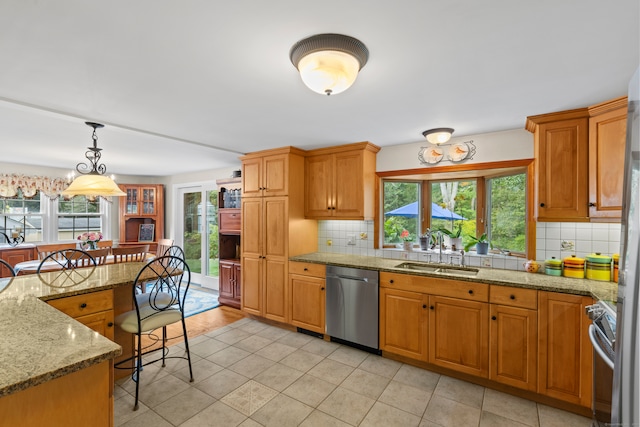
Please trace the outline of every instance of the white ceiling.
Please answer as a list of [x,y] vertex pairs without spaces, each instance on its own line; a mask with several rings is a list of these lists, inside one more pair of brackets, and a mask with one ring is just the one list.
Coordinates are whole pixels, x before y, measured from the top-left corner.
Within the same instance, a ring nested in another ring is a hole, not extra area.
[[[162,176],[238,165],[238,154],[290,145],[313,148],[368,140],[382,147],[422,141],[421,131],[436,127],[454,127],[455,137],[524,127],[526,116],[586,106],[626,94],[628,81],[640,62],[639,32],[640,14],[638,0],[490,0],[482,1],[465,0],[326,0],[315,3],[297,0],[111,0],[0,0],[0,161],[72,169],[91,143],[91,129],[82,123],[88,119],[107,125],[97,133],[109,173]],[[356,37],[368,46],[370,57],[353,87],[343,93],[328,98],[306,89],[289,59],[289,50],[296,40],[327,31]]]

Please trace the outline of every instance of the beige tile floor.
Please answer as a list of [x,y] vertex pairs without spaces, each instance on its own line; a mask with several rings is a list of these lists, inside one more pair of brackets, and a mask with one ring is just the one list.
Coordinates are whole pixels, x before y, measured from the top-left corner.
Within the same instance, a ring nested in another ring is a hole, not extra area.
[[[382,426],[386,427],[479,426],[588,427],[592,424],[587,418],[384,358],[341,345],[293,332],[246,318],[190,340],[195,381],[190,384],[186,360],[171,359],[163,369],[159,363],[147,366],[142,374],[139,411],[132,411],[136,384],[129,379],[119,380],[115,388],[114,407],[115,426],[135,427],[140,426],[166,427],[171,426],[240,426],[244,427],[263,426]],[[182,343],[171,347],[172,352],[184,354]]]

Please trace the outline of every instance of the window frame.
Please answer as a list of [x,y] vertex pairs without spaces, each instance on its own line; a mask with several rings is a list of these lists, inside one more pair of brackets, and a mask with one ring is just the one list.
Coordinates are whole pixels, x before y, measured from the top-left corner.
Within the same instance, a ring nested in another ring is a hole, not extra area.
[[[376,172],[379,190],[378,197],[378,216],[374,222],[374,248],[378,249],[383,248],[384,230],[381,223],[384,217],[383,206],[383,181],[391,180],[408,181],[440,181],[466,179],[477,179],[477,214],[476,231],[478,236],[485,232],[487,209],[487,195],[485,185],[487,179],[511,174],[518,170],[526,174],[526,247],[525,254],[515,253],[511,255],[522,257],[535,257],[536,251],[536,226],[533,218],[534,206],[534,181],[535,163],[533,158],[517,160],[454,165],[448,166],[438,166],[425,168]],[[423,233],[430,218],[429,206],[423,209],[421,229]],[[422,185],[423,190],[422,199],[428,200],[424,197],[431,194],[425,194],[425,189],[430,189],[430,185]]]

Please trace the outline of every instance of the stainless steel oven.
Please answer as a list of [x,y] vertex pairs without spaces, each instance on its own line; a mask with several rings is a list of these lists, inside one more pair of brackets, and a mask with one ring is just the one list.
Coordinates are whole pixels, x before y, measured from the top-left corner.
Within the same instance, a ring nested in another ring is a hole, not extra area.
[[613,372],[615,356],[616,322],[616,312],[608,303],[600,301],[595,304],[587,307],[587,313],[592,322],[589,328],[589,334],[594,353],[593,362],[593,397],[592,402],[593,426],[599,427],[609,426],[611,422],[612,394],[613,386]]

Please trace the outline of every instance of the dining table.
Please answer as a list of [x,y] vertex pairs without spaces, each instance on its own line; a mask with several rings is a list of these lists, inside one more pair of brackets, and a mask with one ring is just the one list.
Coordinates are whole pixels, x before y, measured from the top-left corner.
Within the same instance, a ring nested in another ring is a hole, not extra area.
[[[26,275],[38,273],[38,268],[42,262],[42,260],[30,260],[17,263],[13,268],[17,276],[21,276]],[[41,272],[49,272],[63,269],[63,264],[53,261],[46,261],[40,269]],[[108,255],[105,260],[105,264],[114,264],[114,255]],[[156,255],[152,253],[146,253],[146,261],[154,259]]]

